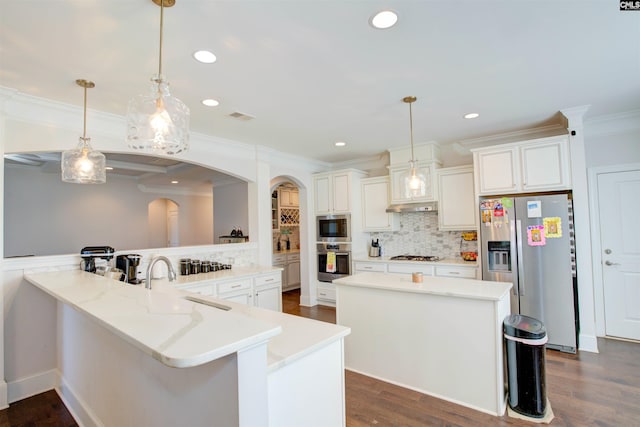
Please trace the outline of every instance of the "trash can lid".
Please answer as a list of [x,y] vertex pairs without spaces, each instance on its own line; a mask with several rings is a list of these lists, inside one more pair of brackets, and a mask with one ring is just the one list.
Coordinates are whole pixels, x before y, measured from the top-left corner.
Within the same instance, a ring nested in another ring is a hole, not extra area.
[[534,318],[528,316],[517,314],[511,314],[504,319],[503,324],[503,332],[507,335],[520,338],[529,339],[540,339],[546,337],[546,328],[542,322]]

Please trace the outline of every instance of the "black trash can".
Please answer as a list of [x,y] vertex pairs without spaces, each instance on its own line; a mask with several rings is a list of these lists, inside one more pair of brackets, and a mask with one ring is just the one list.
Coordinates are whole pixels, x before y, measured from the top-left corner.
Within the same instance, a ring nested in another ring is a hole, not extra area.
[[518,314],[513,314],[504,318],[503,327],[508,386],[508,403],[511,409],[523,415],[536,418],[543,418],[546,408],[545,354],[545,345],[547,341],[546,329],[542,322],[530,317]]

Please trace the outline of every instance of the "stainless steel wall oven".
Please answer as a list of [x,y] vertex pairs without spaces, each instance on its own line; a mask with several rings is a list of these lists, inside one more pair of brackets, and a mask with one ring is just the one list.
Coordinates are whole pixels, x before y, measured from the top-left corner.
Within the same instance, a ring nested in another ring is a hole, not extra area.
[[351,275],[351,243],[317,243],[318,271],[318,280],[324,282],[330,282],[333,280]]

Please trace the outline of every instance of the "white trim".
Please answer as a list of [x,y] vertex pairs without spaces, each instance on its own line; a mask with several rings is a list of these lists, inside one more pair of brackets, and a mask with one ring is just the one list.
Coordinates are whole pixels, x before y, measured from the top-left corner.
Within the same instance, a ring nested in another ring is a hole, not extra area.
[[2,410],[8,408],[9,404],[8,399],[8,388],[7,384],[4,380],[0,380],[0,410]]
[[595,353],[599,353],[597,342],[597,337],[594,335],[590,335],[579,333],[579,350],[584,351]]
[[8,393],[8,403],[12,403],[53,389],[59,385],[59,375],[58,370],[54,369],[10,382],[7,385]]
[[[598,201],[599,197],[598,176],[602,174],[625,172],[629,171],[640,170],[640,163],[627,164],[593,167],[588,169],[589,205],[591,216],[592,256],[593,263],[592,264],[594,295],[595,323],[596,335],[602,337],[606,336],[604,293],[601,256],[602,250],[600,238],[600,222]],[[582,336],[581,338],[581,347],[582,345]]]
[[98,418],[90,409],[88,405],[77,395],[66,381],[62,378],[59,385],[55,389],[60,398],[69,412],[80,427],[102,427],[103,425]]

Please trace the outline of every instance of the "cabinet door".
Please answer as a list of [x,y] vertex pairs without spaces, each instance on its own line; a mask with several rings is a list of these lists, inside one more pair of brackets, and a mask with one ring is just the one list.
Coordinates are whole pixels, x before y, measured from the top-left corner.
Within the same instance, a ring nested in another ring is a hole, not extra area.
[[287,274],[287,284],[285,288],[288,290],[300,287],[300,261],[292,261],[287,263],[287,268],[286,266]]
[[234,302],[247,305],[252,305],[252,296],[251,291],[243,291],[245,292],[234,294],[224,295],[220,295],[219,298],[221,298],[225,300]]
[[282,298],[280,286],[269,286],[271,287],[257,288],[255,295],[255,306],[262,308],[271,310],[276,311],[281,311],[281,300]]
[[332,208],[330,200],[332,196],[330,188],[331,188],[331,176],[324,176],[314,177],[315,197],[315,208],[316,214],[330,214]]
[[333,213],[349,213],[351,209],[350,199],[351,195],[350,186],[350,177],[348,173],[343,173],[333,175],[333,183],[332,187],[333,195]]
[[562,189],[567,189],[571,187],[570,166],[567,141],[565,137],[563,139],[544,143],[542,142],[523,145],[520,149],[522,169],[522,188],[526,191],[532,191]]
[[403,167],[399,167],[395,166],[390,168],[389,172],[391,192],[391,196],[390,200],[392,204],[411,203],[430,201],[436,200],[432,182],[435,169],[435,165],[431,164],[417,163],[418,174],[419,173],[425,176],[425,197],[412,197],[409,193],[406,186],[405,179],[410,170],[409,166]]
[[477,214],[476,203],[474,193],[474,180],[473,167],[461,167],[457,168],[438,169],[438,173],[439,197],[438,218],[440,230],[472,230],[477,228]]
[[362,180],[361,186],[362,190],[362,207],[363,229],[365,232],[370,231],[393,231],[398,223],[396,214],[386,212],[389,202],[389,176],[373,178]]
[[519,179],[519,174],[517,156],[517,148],[509,148],[490,150],[474,153],[474,168],[476,171],[479,183],[479,194],[483,194],[487,195],[494,194],[515,192],[520,190]]

